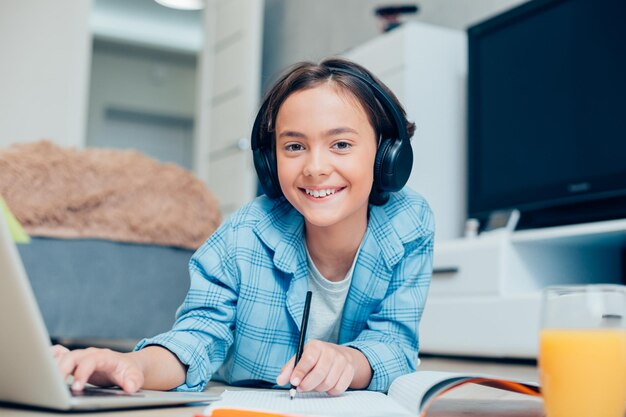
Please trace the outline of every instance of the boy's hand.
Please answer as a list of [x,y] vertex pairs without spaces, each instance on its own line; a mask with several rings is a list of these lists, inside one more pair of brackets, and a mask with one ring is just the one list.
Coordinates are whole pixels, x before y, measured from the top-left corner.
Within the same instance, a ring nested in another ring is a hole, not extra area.
[[[295,355],[283,368],[276,381],[278,385],[285,385],[289,383],[297,387],[298,391],[311,391],[326,392],[331,395],[338,395],[350,388],[366,388],[372,375],[369,363],[363,354],[356,349],[316,340],[312,340],[305,345],[301,358],[294,370]],[[357,365],[363,365],[363,360],[366,366],[359,366],[361,371],[357,372]]]
[[109,386],[116,385],[129,393],[133,393],[139,390],[144,384],[144,374],[140,363],[133,359],[132,354],[116,352],[108,349],[99,349],[95,348],[79,349],[71,351],[60,345],[56,345],[51,349],[64,379],[71,375],[75,378],[71,389],[81,391],[87,382],[100,386]]

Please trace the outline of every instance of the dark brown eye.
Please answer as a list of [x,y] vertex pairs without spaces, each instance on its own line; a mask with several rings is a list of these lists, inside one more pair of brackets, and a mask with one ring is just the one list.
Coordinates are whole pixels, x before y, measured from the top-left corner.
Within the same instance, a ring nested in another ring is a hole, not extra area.
[[349,149],[352,145],[350,143],[343,141],[339,141],[334,144],[333,147],[338,150],[345,150]]
[[289,144],[285,146],[285,150],[289,152],[295,152],[303,150],[304,148],[301,144],[295,143],[293,144]]

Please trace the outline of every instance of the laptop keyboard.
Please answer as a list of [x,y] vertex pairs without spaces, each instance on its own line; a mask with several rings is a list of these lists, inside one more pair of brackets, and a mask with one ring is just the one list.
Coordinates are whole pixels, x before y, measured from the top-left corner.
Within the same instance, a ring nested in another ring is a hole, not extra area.
[[70,392],[73,397],[96,397],[119,396],[143,396],[140,394],[129,394],[120,389],[106,388],[90,387],[86,387],[81,391],[75,391],[70,388]]

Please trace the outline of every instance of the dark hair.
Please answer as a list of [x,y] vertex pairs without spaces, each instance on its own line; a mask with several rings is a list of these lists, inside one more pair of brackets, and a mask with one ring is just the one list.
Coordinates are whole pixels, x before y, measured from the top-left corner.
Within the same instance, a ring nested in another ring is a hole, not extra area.
[[415,123],[406,120],[406,112],[393,92],[375,76],[366,69],[358,64],[342,58],[328,58],[317,64],[310,62],[300,62],[287,69],[266,94],[263,100],[266,104],[265,111],[261,116],[261,124],[260,135],[271,135],[271,138],[263,137],[261,143],[275,143],[274,128],[277,114],[283,102],[292,94],[298,91],[309,89],[329,82],[352,94],[363,107],[378,138],[398,135],[393,118],[372,92],[372,88],[356,77],[343,72],[333,72],[331,68],[338,68],[361,74],[371,79],[381,87],[398,108],[406,122],[406,128],[407,138],[411,138],[415,131]]

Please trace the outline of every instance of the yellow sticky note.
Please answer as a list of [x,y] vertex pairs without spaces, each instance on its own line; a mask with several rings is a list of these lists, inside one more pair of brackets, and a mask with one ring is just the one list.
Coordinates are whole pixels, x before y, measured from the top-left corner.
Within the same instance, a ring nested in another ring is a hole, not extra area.
[[25,232],[21,225],[15,217],[11,212],[8,206],[2,197],[0,195],[0,215],[4,218],[7,223],[9,232],[16,243],[30,243],[30,239],[29,235]]

